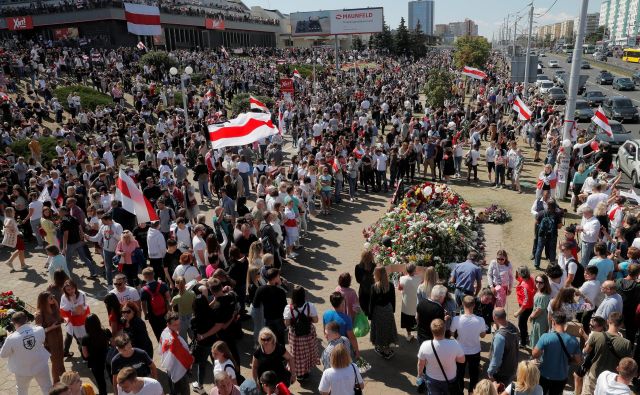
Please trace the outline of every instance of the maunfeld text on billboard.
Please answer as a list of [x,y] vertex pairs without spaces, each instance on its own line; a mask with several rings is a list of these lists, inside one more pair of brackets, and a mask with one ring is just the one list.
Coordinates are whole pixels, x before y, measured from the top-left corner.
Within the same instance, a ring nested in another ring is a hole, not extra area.
[[362,9],[335,10],[291,13],[290,16],[292,36],[311,36],[345,34],[360,34],[381,32],[383,23],[383,8],[367,8]]

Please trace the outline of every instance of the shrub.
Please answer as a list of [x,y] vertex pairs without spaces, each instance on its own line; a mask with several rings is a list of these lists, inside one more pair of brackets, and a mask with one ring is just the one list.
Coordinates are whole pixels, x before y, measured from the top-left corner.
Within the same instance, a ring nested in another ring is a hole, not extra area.
[[63,86],[56,89],[55,88],[54,95],[63,106],[68,110],[67,98],[71,92],[77,92],[80,97],[82,107],[93,111],[98,106],[105,106],[113,103],[111,96],[100,92],[90,87],[79,85],[71,85],[69,86]]
[[[250,94],[248,93],[241,93],[234,96],[231,102],[231,111],[235,114],[246,112],[250,110],[249,98]],[[263,96],[253,96],[255,97],[266,105],[272,112],[276,110],[274,107],[275,103],[273,99],[269,97]]]
[[142,56],[138,62],[142,65],[151,65],[155,66],[159,70],[164,71],[168,71],[169,68],[178,66],[178,62],[174,58],[170,57],[168,53],[163,51],[150,51]]
[[[42,155],[42,164],[49,163],[54,159],[57,158],[57,154],[55,148],[57,144],[57,139],[54,137],[42,137],[37,140],[40,142]],[[28,146],[30,139],[21,139],[13,142],[10,146],[12,150],[16,155],[16,157],[21,156],[28,160],[31,156]]]
[[[285,74],[283,77],[293,77],[293,73],[296,68],[301,76],[306,79],[313,79],[313,64],[286,64],[284,65],[278,65],[277,69],[280,73]],[[316,63],[316,74],[318,75],[324,71],[324,66]]]

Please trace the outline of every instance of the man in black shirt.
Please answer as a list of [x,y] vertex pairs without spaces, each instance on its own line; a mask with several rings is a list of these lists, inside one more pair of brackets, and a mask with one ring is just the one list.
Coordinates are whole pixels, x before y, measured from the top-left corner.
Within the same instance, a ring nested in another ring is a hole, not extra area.
[[445,311],[442,305],[446,296],[447,291],[446,287],[439,285],[435,285],[432,290],[429,298],[420,300],[417,306],[417,321],[418,343],[421,344],[426,340],[433,340],[433,335],[430,326],[431,321],[438,318],[445,320]]
[[170,285],[171,288],[174,288],[174,283],[172,277],[175,269],[179,264],[179,260],[182,253],[177,247],[177,241],[174,239],[168,239],[166,245],[167,243],[167,251],[163,259],[163,268],[165,275],[165,277]]
[[137,375],[140,377],[151,377],[157,379],[157,369],[153,361],[146,352],[131,345],[130,338],[125,333],[116,337],[114,341],[116,348],[118,352],[111,361],[111,368],[113,388],[117,388],[117,382],[116,381],[117,375],[124,367],[131,367],[136,370]]
[[152,177],[147,177],[146,180],[147,185],[145,189],[143,191],[143,195],[149,200],[151,204],[155,204],[158,198],[162,195],[162,191],[159,186],[155,185]]
[[270,328],[276,335],[279,344],[285,344],[285,327],[283,319],[283,311],[287,304],[286,293],[280,286],[281,285],[280,270],[275,268],[271,268],[267,270],[265,278],[268,282],[267,284],[260,286],[256,292],[253,302],[253,306],[257,308],[263,306],[263,314],[266,326]]
[[89,278],[94,279],[98,277],[98,268],[94,262],[92,262],[86,251],[84,241],[84,234],[79,223],[74,217],[70,215],[69,209],[65,206],[62,206],[59,211],[61,217],[60,228],[62,235],[62,249],[61,253],[65,255],[67,263],[69,267],[69,272],[71,273],[71,263],[76,253],[88,268],[90,272]]
[[245,223],[241,227],[241,235],[235,238],[234,243],[237,248],[241,251],[244,256],[248,256],[249,251],[250,247],[253,242],[258,241],[258,239],[255,235],[251,233],[251,229],[249,225]]

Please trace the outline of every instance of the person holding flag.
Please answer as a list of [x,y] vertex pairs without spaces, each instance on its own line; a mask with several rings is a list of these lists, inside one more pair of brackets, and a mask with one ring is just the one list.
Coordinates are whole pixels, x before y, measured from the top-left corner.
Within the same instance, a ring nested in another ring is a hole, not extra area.
[[593,122],[599,127],[606,133],[608,137],[612,138],[613,136],[612,130],[609,121],[604,112],[601,106],[599,106],[591,120]]
[[159,342],[159,348],[161,356],[161,366],[167,373],[170,390],[168,393],[178,395],[190,395],[187,373],[191,367],[194,361],[194,357],[190,354],[188,345],[184,339],[179,335],[180,327],[180,316],[175,312],[169,312],[166,316],[167,325],[161,334]]

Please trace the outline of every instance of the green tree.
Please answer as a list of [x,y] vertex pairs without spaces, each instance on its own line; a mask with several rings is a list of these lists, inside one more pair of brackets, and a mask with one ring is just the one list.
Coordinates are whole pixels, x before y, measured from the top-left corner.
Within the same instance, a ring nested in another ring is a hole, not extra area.
[[[231,109],[232,113],[237,114],[250,111],[249,96],[251,95],[248,93],[240,93],[234,96],[230,104]],[[274,107],[275,101],[270,97],[253,95],[263,103],[273,112],[278,110]]]
[[142,56],[138,62],[142,65],[150,65],[155,66],[157,70],[162,71],[166,71],[172,67],[177,67],[178,63],[174,58],[170,57],[168,53],[163,51],[150,51]]
[[456,50],[454,54],[454,60],[456,67],[461,68],[465,66],[476,67],[484,67],[489,57],[491,49],[491,44],[484,37],[478,36],[464,36],[456,39]]
[[411,51],[411,40],[409,32],[406,26],[404,18],[402,17],[399,25],[396,32],[395,37],[395,49],[397,54],[409,54]]
[[354,50],[361,51],[365,49],[365,46],[362,39],[359,35],[355,35],[353,38],[352,43],[352,47]]
[[383,20],[383,28],[382,32],[374,34],[370,41],[370,47],[374,49],[385,50],[391,52],[393,49],[393,41],[394,43],[393,35],[388,25]]
[[585,43],[593,45],[595,45],[597,41],[602,41],[605,35],[606,28],[604,25],[598,27],[595,32],[591,33],[585,37]]
[[445,100],[452,97],[451,89],[453,85],[453,75],[447,70],[443,68],[438,69],[433,69],[428,76],[427,82],[424,88],[424,92],[426,96],[426,102],[429,107],[434,108],[438,108],[443,106]]
[[414,31],[410,32],[411,53],[416,57],[423,57],[426,53],[427,37],[422,30],[419,20]]

